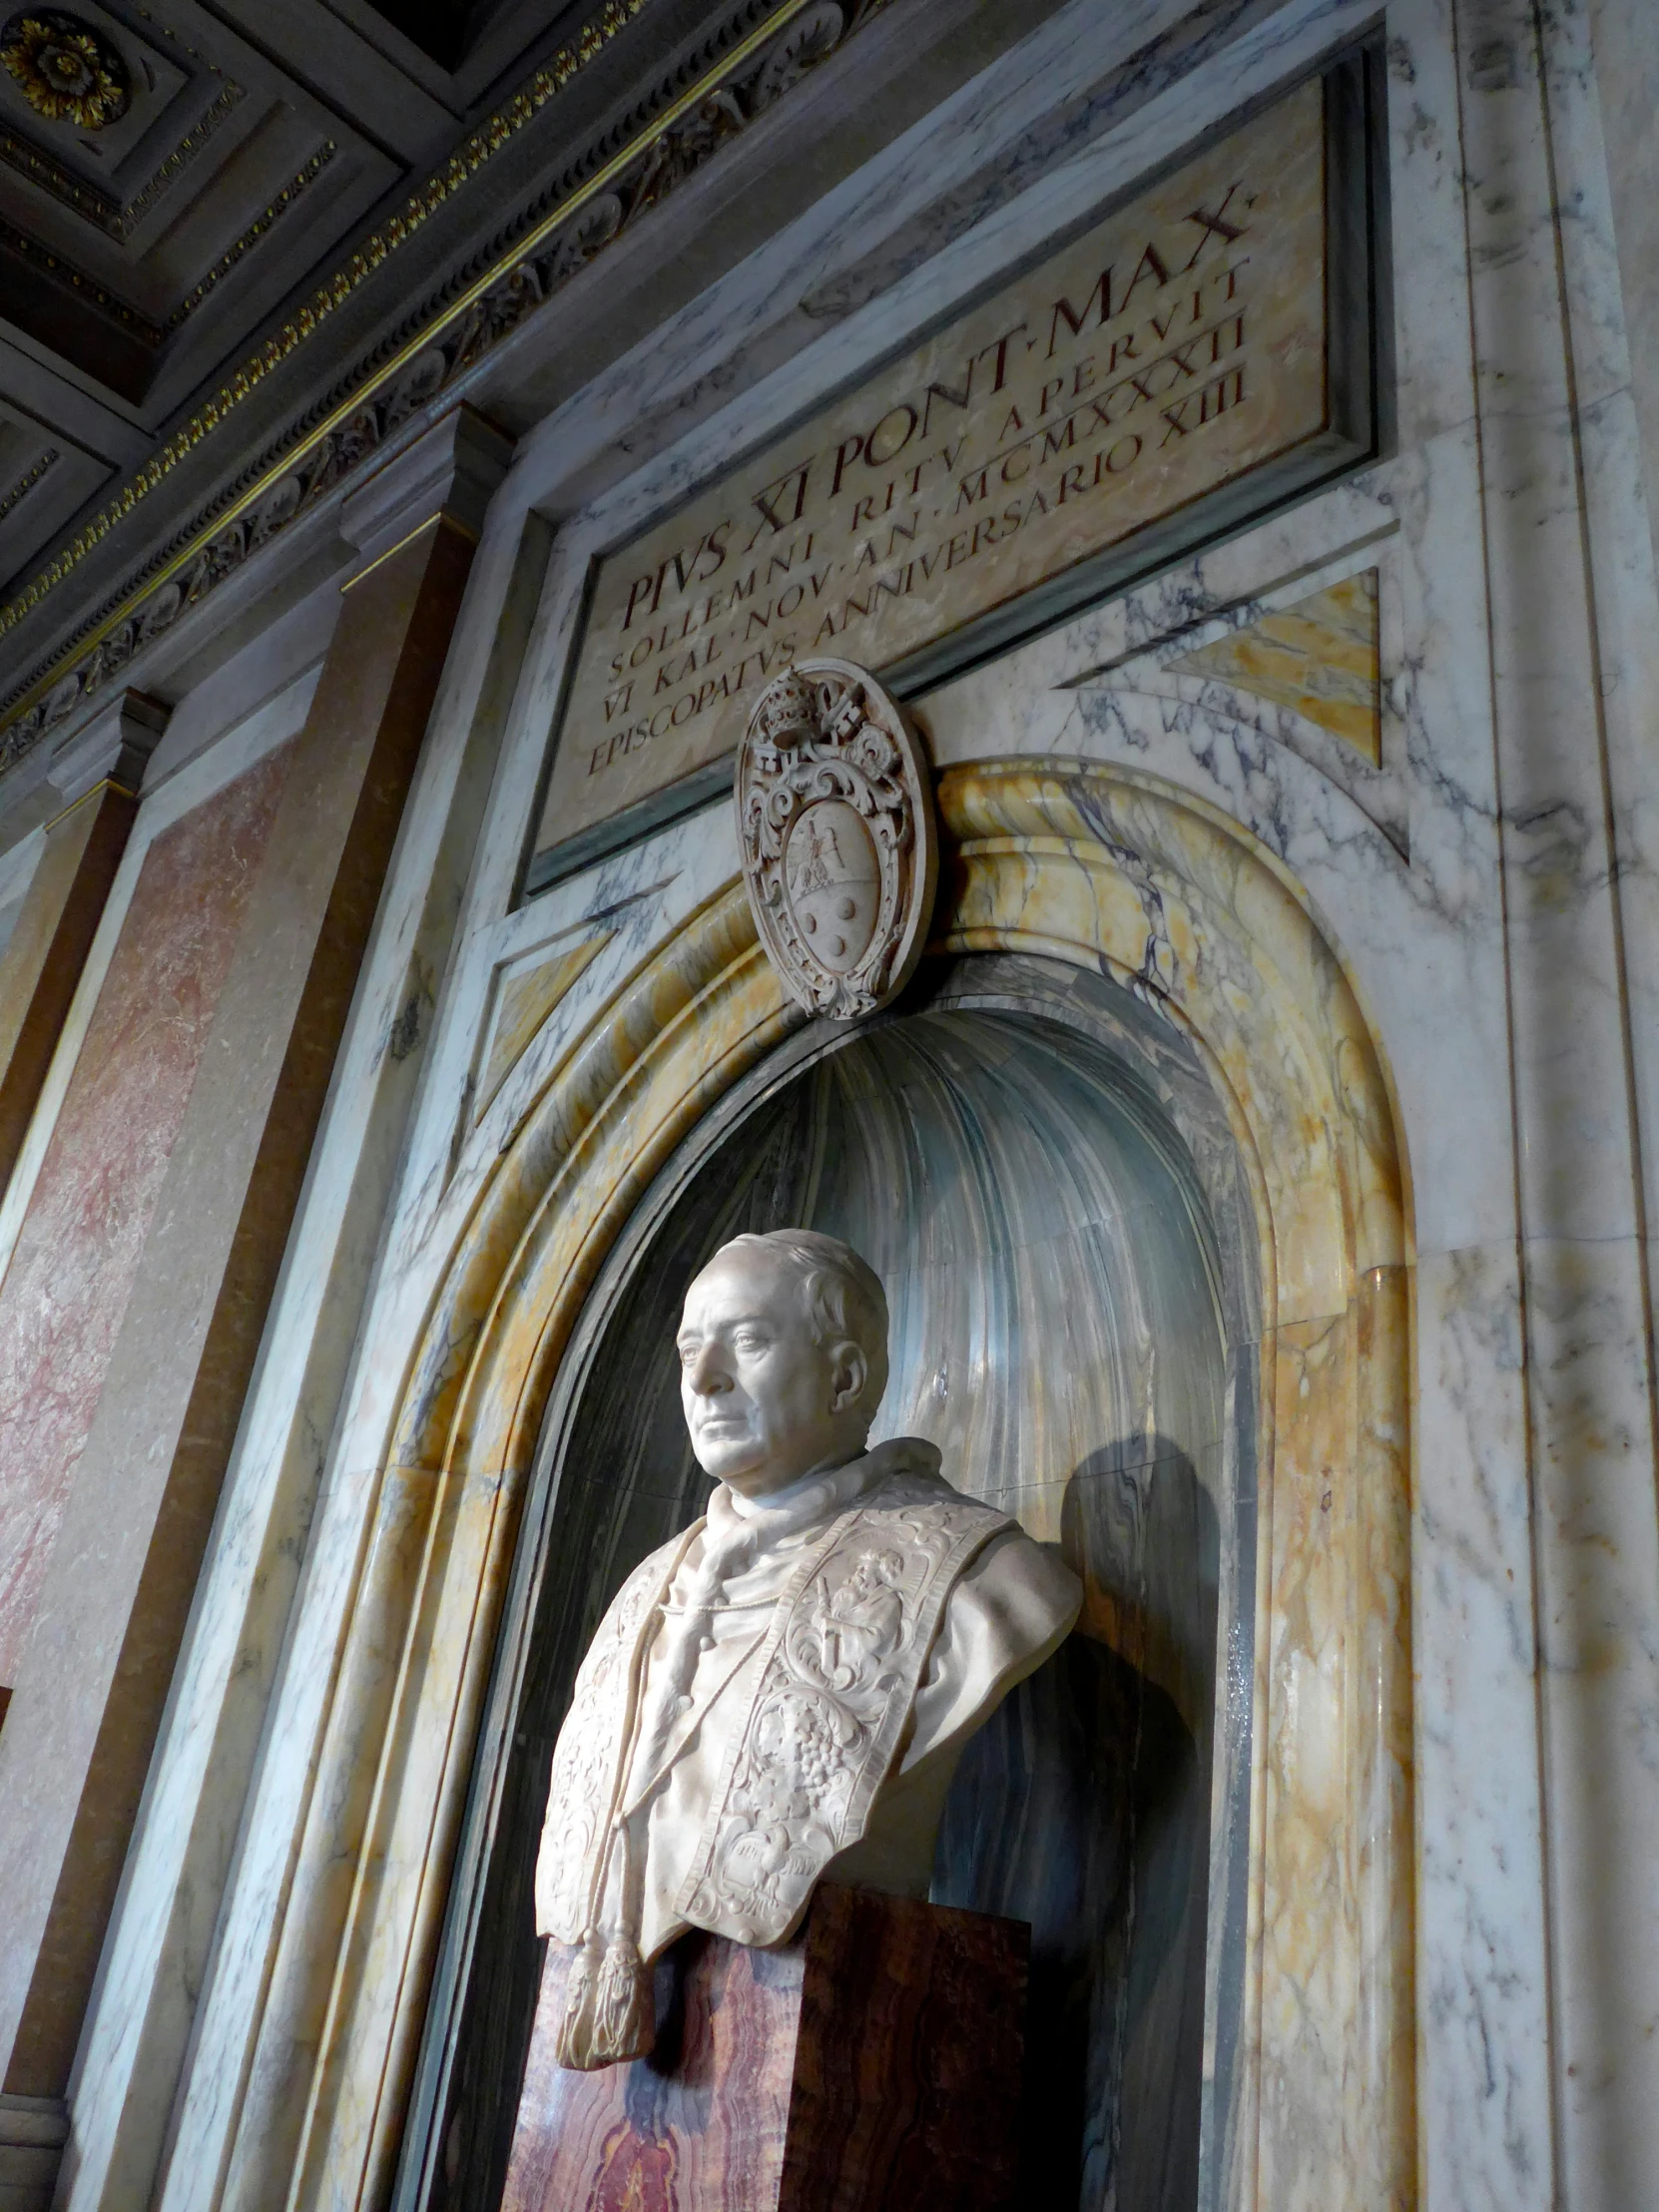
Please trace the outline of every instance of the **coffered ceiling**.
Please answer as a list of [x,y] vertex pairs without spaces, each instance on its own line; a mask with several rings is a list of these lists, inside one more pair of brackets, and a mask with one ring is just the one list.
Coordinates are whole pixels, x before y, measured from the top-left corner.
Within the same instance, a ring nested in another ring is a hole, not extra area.
[[195,396],[232,368],[294,292],[335,270],[376,217],[441,167],[584,11],[545,0],[76,0],[72,9],[0,3],[0,590],[19,576]]
[[[49,761],[118,684],[173,698],[338,564],[331,515],[350,485],[462,400],[519,436],[968,79],[988,69],[1059,0],[82,0],[77,11],[0,12],[0,121],[12,151],[0,159],[0,818],[50,803]],[[683,404],[706,407],[856,300],[818,294],[770,303],[764,336],[737,327],[677,399],[592,459],[607,480],[683,428]],[[1017,170],[953,195],[858,280],[862,298],[1021,185]],[[1139,100],[1158,79],[1138,58],[1112,73],[1112,99]]]

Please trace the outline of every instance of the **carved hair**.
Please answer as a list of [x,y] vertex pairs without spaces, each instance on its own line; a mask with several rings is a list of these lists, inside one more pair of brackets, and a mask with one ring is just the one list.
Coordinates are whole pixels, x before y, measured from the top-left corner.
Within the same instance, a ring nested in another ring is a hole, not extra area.
[[772,1232],[742,1234],[721,1248],[717,1260],[735,1252],[760,1251],[787,1264],[800,1284],[808,1320],[820,1345],[853,1344],[863,1355],[868,1375],[862,1399],[872,1414],[885,1389],[888,1372],[888,1308],[882,1282],[865,1260],[842,1241],[808,1229],[788,1228]]

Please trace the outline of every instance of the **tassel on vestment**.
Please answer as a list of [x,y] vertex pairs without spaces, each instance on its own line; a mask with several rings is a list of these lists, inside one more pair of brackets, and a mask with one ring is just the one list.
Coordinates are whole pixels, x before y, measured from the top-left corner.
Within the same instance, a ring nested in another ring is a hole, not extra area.
[[572,1962],[555,2052],[559,2066],[585,2072],[647,2056],[654,2046],[656,2033],[654,1979],[635,1942],[624,1935],[606,1942],[597,1930],[589,1929]]

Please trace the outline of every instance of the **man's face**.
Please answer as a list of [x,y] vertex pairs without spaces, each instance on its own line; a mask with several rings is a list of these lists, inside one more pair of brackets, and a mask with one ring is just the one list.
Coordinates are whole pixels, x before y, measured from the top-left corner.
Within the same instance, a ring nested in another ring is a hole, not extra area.
[[690,1288],[678,1337],[682,1401],[696,1456],[707,1474],[750,1496],[763,1496],[819,1466],[842,1463],[862,1449],[869,1420],[857,1407],[866,1373],[860,1353],[818,1345],[808,1319],[799,1281],[789,1264],[762,1253],[744,1252],[715,1259]]

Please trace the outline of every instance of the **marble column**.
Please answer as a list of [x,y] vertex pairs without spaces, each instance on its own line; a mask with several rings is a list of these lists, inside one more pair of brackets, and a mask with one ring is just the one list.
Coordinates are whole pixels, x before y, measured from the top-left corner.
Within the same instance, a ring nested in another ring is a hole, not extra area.
[[1659,1899],[1650,1872],[1659,1811],[1659,1522],[1655,1517],[1653,1326],[1642,1183],[1659,1125],[1653,945],[1659,941],[1659,860],[1650,729],[1656,625],[1651,543],[1631,499],[1638,449],[1595,85],[1582,10],[1536,11],[1515,0],[1461,0],[1457,10],[1495,734],[1506,914],[1529,1483],[1533,1514],[1550,1971],[1544,2037],[1553,2073],[1554,2173],[1531,2175],[1510,2199],[1589,2210],[1651,2203],[1659,2159]]
[[170,709],[137,691],[126,691],[62,748],[52,764],[50,783],[63,805],[46,827],[42,846],[0,962],[0,1190],[9,1180],[133,825],[145,766],[166,725]]
[[[1591,0],[1589,15],[1594,92],[1604,133],[1611,226],[1629,359],[1631,396],[1638,426],[1649,534],[1659,529],[1659,285],[1653,278],[1659,267],[1659,134],[1653,127],[1659,108],[1659,43],[1655,39],[1650,0]],[[1569,24],[1577,11],[1564,11]]]
[[62,2099],[222,1481],[463,591],[484,509],[510,457],[508,440],[464,408],[436,424],[344,503],[340,532],[352,551],[341,613],[302,730],[287,748],[236,912],[224,972],[119,1318],[95,1382],[95,1400],[42,1576],[0,1744],[0,2176],[20,2119],[38,2146],[54,2100]]

